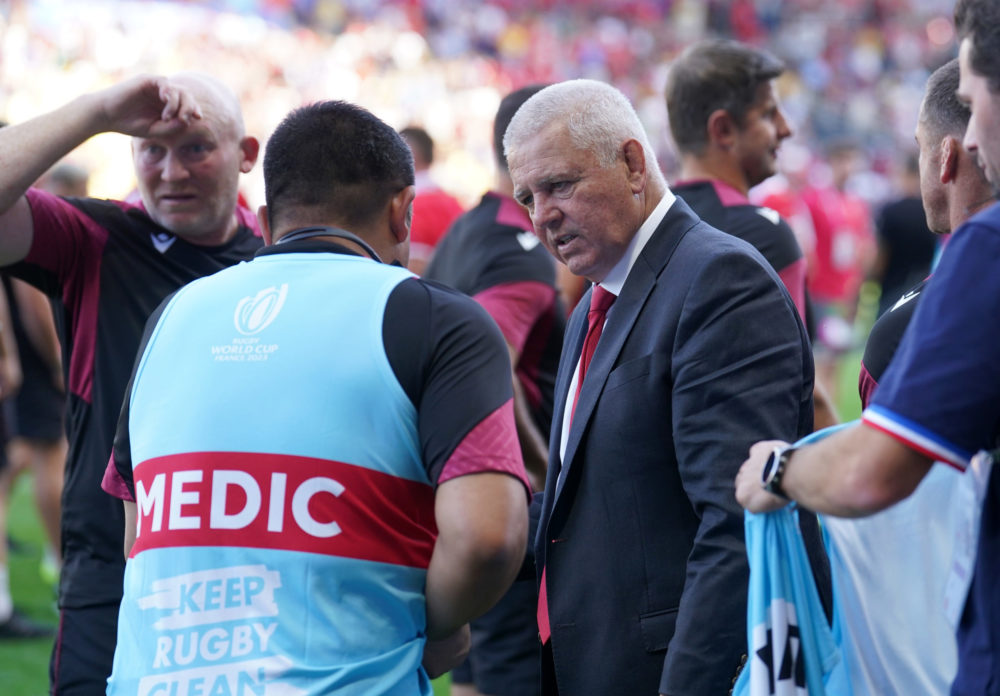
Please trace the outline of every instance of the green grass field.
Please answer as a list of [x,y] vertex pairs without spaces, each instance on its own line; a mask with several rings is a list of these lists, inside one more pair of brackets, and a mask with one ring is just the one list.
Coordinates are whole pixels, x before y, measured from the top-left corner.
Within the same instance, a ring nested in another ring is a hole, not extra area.
[[[39,574],[39,564],[43,547],[43,533],[34,508],[29,478],[23,475],[17,482],[8,519],[9,534],[18,544],[21,550],[10,552],[9,561],[12,593],[17,608],[34,619],[56,625],[55,588],[44,582]],[[47,692],[48,680],[48,663],[52,642],[49,638],[38,640],[0,641],[0,683],[3,693],[9,696],[41,696]]]
[[[57,621],[54,588],[43,581],[39,574],[39,563],[43,546],[43,534],[33,504],[29,478],[22,475],[15,489],[9,517],[10,534],[23,549],[10,555],[11,586],[15,602],[19,609],[35,619],[53,624]],[[41,696],[47,692],[48,676],[48,663],[51,647],[51,640],[32,640],[28,641],[0,641],[0,692],[5,696]],[[837,403],[840,416],[844,420],[856,418],[861,413],[857,392],[859,353],[845,355],[838,373]],[[450,680],[446,676],[434,682],[435,696],[447,696],[450,692]]]
[[861,351],[857,351],[846,355],[839,365],[838,372],[838,383],[836,397],[837,410],[841,421],[845,422],[861,417],[861,404],[858,392],[858,380],[860,371]]

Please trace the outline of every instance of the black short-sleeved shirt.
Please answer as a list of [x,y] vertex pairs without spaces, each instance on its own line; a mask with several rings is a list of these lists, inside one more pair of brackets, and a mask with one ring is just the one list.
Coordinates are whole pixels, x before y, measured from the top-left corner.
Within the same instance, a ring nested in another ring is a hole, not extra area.
[[927,282],[923,280],[900,297],[875,323],[870,331],[863,355],[859,378],[859,390],[862,408],[866,408],[877,385],[896,352],[918,305],[919,298]]
[[908,197],[887,204],[879,215],[877,228],[879,244],[887,256],[887,263],[881,280],[882,292],[879,302],[879,315],[883,314],[895,304],[904,291],[926,278],[929,274],[936,250],[937,239],[927,226],[925,213],[920,197]]
[[752,245],[762,254],[783,281],[803,319],[805,314],[806,261],[790,226],[777,212],[769,208],[753,205],[742,193],[718,180],[694,180],[674,183],[670,188],[677,194],[707,223]]
[[565,324],[565,313],[559,301],[556,286],[554,261],[533,233],[531,223],[524,210],[512,198],[493,192],[485,194],[478,205],[458,218],[440,243],[425,275],[427,279],[442,283],[474,298],[483,306],[500,328],[506,340],[520,355],[515,370],[530,405],[533,418],[544,435],[548,435],[552,421],[553,395]]

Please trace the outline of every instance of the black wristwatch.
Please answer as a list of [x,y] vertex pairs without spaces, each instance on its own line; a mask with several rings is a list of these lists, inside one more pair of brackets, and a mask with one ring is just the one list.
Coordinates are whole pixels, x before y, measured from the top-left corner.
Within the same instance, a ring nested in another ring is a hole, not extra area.
[[762,469],[762,485],[764,489],[771,493],[787,499],[788,497],[781,485],[787,462],[796,448],[791,445],[781,445],[774,448]]

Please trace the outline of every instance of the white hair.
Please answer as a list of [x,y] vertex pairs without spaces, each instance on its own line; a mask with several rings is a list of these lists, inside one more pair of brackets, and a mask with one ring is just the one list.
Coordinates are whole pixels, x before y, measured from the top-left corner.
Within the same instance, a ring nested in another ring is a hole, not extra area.
[[653,178],[665,182],[646,132],[632,105],[622,92],[606,83],[587,79],[577,79],[554,84],[538,92],[520,107],[509,124],[503,139],[504,152],[508,160],[517,157],[518,147],[556,121],[564,124],[574,145],[579,149],[592,151],[602,167],[612,166],[620,157],[622,143],[633,138],[641,144],[647,163],[647,170]]

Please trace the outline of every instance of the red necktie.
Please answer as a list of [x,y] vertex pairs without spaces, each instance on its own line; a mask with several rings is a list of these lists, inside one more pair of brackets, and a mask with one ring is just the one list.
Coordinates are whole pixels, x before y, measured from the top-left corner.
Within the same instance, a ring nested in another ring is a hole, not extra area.
[[597,284],[593,289],[590,308],[588,315],[588,327],[581,355],[577,385],[571,415],[571,423],[588,366],[593,357],[605,323],[607,313],[617,296]]
[[[608,310],[615,300],[617,296],[598,285],[593,288],[590,309],[588,313],[588,327],[581,355],[577,385],[571,415],[571,423],[587,369],[594,354],[604,326]],[[551,629],[549,620],[547,596],[546,568],[543,568],[540,586],[536,616],[541,642],[546,644],[551,636]]]

